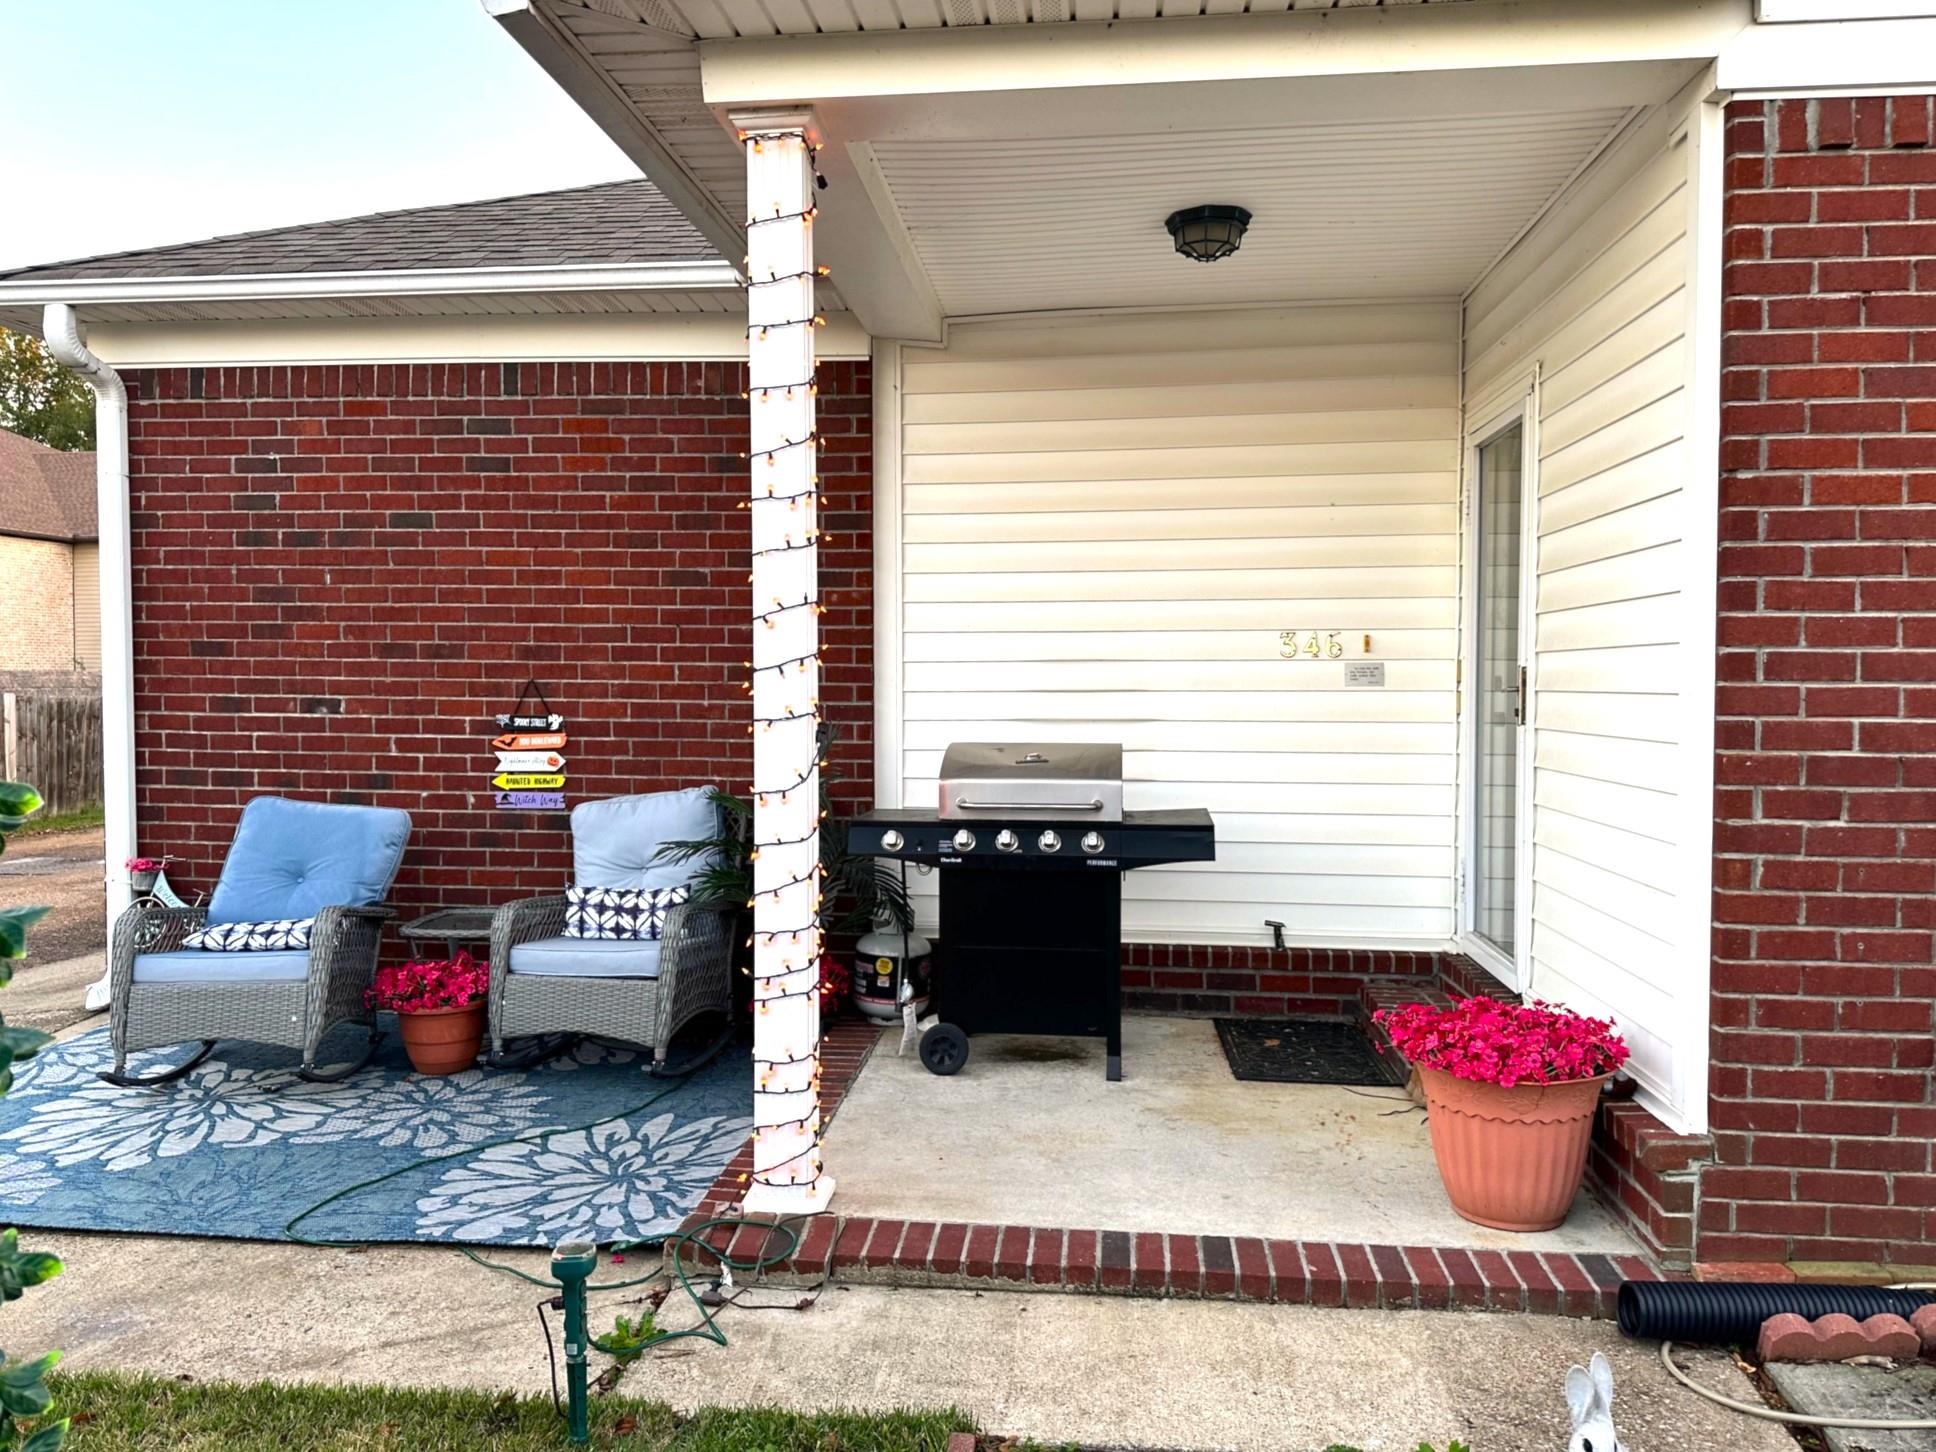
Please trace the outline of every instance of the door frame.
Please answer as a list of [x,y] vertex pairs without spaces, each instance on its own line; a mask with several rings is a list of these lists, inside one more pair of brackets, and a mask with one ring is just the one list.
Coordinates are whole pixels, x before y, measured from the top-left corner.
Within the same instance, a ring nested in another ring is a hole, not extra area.
[[[1457,947],[1515,991],[1524,991],[1531,982],[1533,766],[1532,751],[1537,710],[1536,610],[1538,542],[1539,374],[1537,366],[1468,407],[1462,438],[1460,540],[1461,575],[1458,716],[1459,771],[1456,914]],[[1526,681],[1515,757],[1514,914],[1512,955],[1507,955],[1477,931],[1478,869],[1478,739],[1480,588],[1479,451],[1515,423],[1522,429],[1518,649]]]

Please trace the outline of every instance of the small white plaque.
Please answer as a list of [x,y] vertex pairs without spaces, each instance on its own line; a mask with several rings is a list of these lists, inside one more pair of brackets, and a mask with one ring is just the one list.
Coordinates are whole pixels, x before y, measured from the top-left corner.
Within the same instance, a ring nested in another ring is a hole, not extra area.
[[1360,662],[1347,664],[1344,669],[1345,678],[1344,683],[1347,687],[1374,687],[1381,688],[1385,686],[1385,662]]

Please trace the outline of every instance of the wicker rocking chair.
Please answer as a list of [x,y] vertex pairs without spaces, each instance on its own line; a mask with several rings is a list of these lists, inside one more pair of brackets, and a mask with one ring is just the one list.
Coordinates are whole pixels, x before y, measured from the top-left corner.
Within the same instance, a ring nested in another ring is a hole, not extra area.
[[[235,1039],[300,1049],[302,1079],[336,1083],[368,1064],[380,1040],[366,996],[376,969],[382,926],[395,912],[382,904],[397,870],[412,824],[404,811],[262,797],[248,802],[208,906],[178,909],[138,903],[119,916],[110,945],[111,1032],[115,1068],[99,1077],[120,1086],[155,1087],[177,1081],[204,1061],[221,1039]],[[234,951],[184,946],[184,939],[201,927],[314,918],[307,948]],[[348,1067],[323,1073],[314,1067],[319,1044],[329,1031],[343,1022],[367,1025],[371,1034],[364,1054]],[[130,1052],[199,1040],[200,1048],[184,1064],[141,1078],[125,1072]]]
[[[645,1047],[653,1052],[653,1074],[674,1075],[710,1058],[731,1037],[731,913],[691,902],[670,908],[658,940],[579,938],[565,935],[567,900],[561,895],[520,900],[498,908],[492,926],[490,958],[489,1028],[493,1062],[523,1061],[506,1053],[508,1042],[544,1036],[587,1036]],[[581,887],[668,888],[689,882],[701,864],[658,861],[664,842],[711,837],[718,829],[709,786],[685,790],[583,803],[572,811],[574,882]],[[668,1047],[681,1028],[708,1012],[723,1015],[722,1031],[712,1044],[677,1069],[668,1065]]]

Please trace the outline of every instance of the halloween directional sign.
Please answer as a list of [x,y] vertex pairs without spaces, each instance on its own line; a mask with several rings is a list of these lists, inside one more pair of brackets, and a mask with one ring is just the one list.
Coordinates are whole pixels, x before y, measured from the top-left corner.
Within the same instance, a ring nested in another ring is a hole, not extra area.
[[489,742],[496,763],[490,779],[496,808],[529,811],[555,811],[564,809],[566,722],[563,714],[553,711],[535,679],[526,681],[511,711],[495,715],[495,731]]
[[567,734],[560,732],[543,733],[507,733],[498,735],[492,739],[492,747],[500,752],[523,751],[560,751],[567,743]]
[[526,790],[546,790],[563,788],[566,778],[562,773],[500,773],[492,777],[492,784],[499,789],[515,791]]
[[511,808],[523,810],[561,810],[564,805],[564,793],[560,791],[498,791],[496,795],[496,805],[501,808]]
[[498,750],[497,763],[499,769],[505,771],[557,771],[565,766],[565,758],[556,751],[522,750],[514,751]]

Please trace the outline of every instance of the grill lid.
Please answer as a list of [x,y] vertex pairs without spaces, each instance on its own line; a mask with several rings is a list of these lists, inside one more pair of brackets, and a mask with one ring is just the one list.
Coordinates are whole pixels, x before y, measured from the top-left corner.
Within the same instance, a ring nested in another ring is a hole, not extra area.
[[1123,812],[1122,751],[1120,744],[1070,744],[955,743],[947,749],[941,767],[939,816],[951,820],[984,820],[1029,816],[1119,822]]

